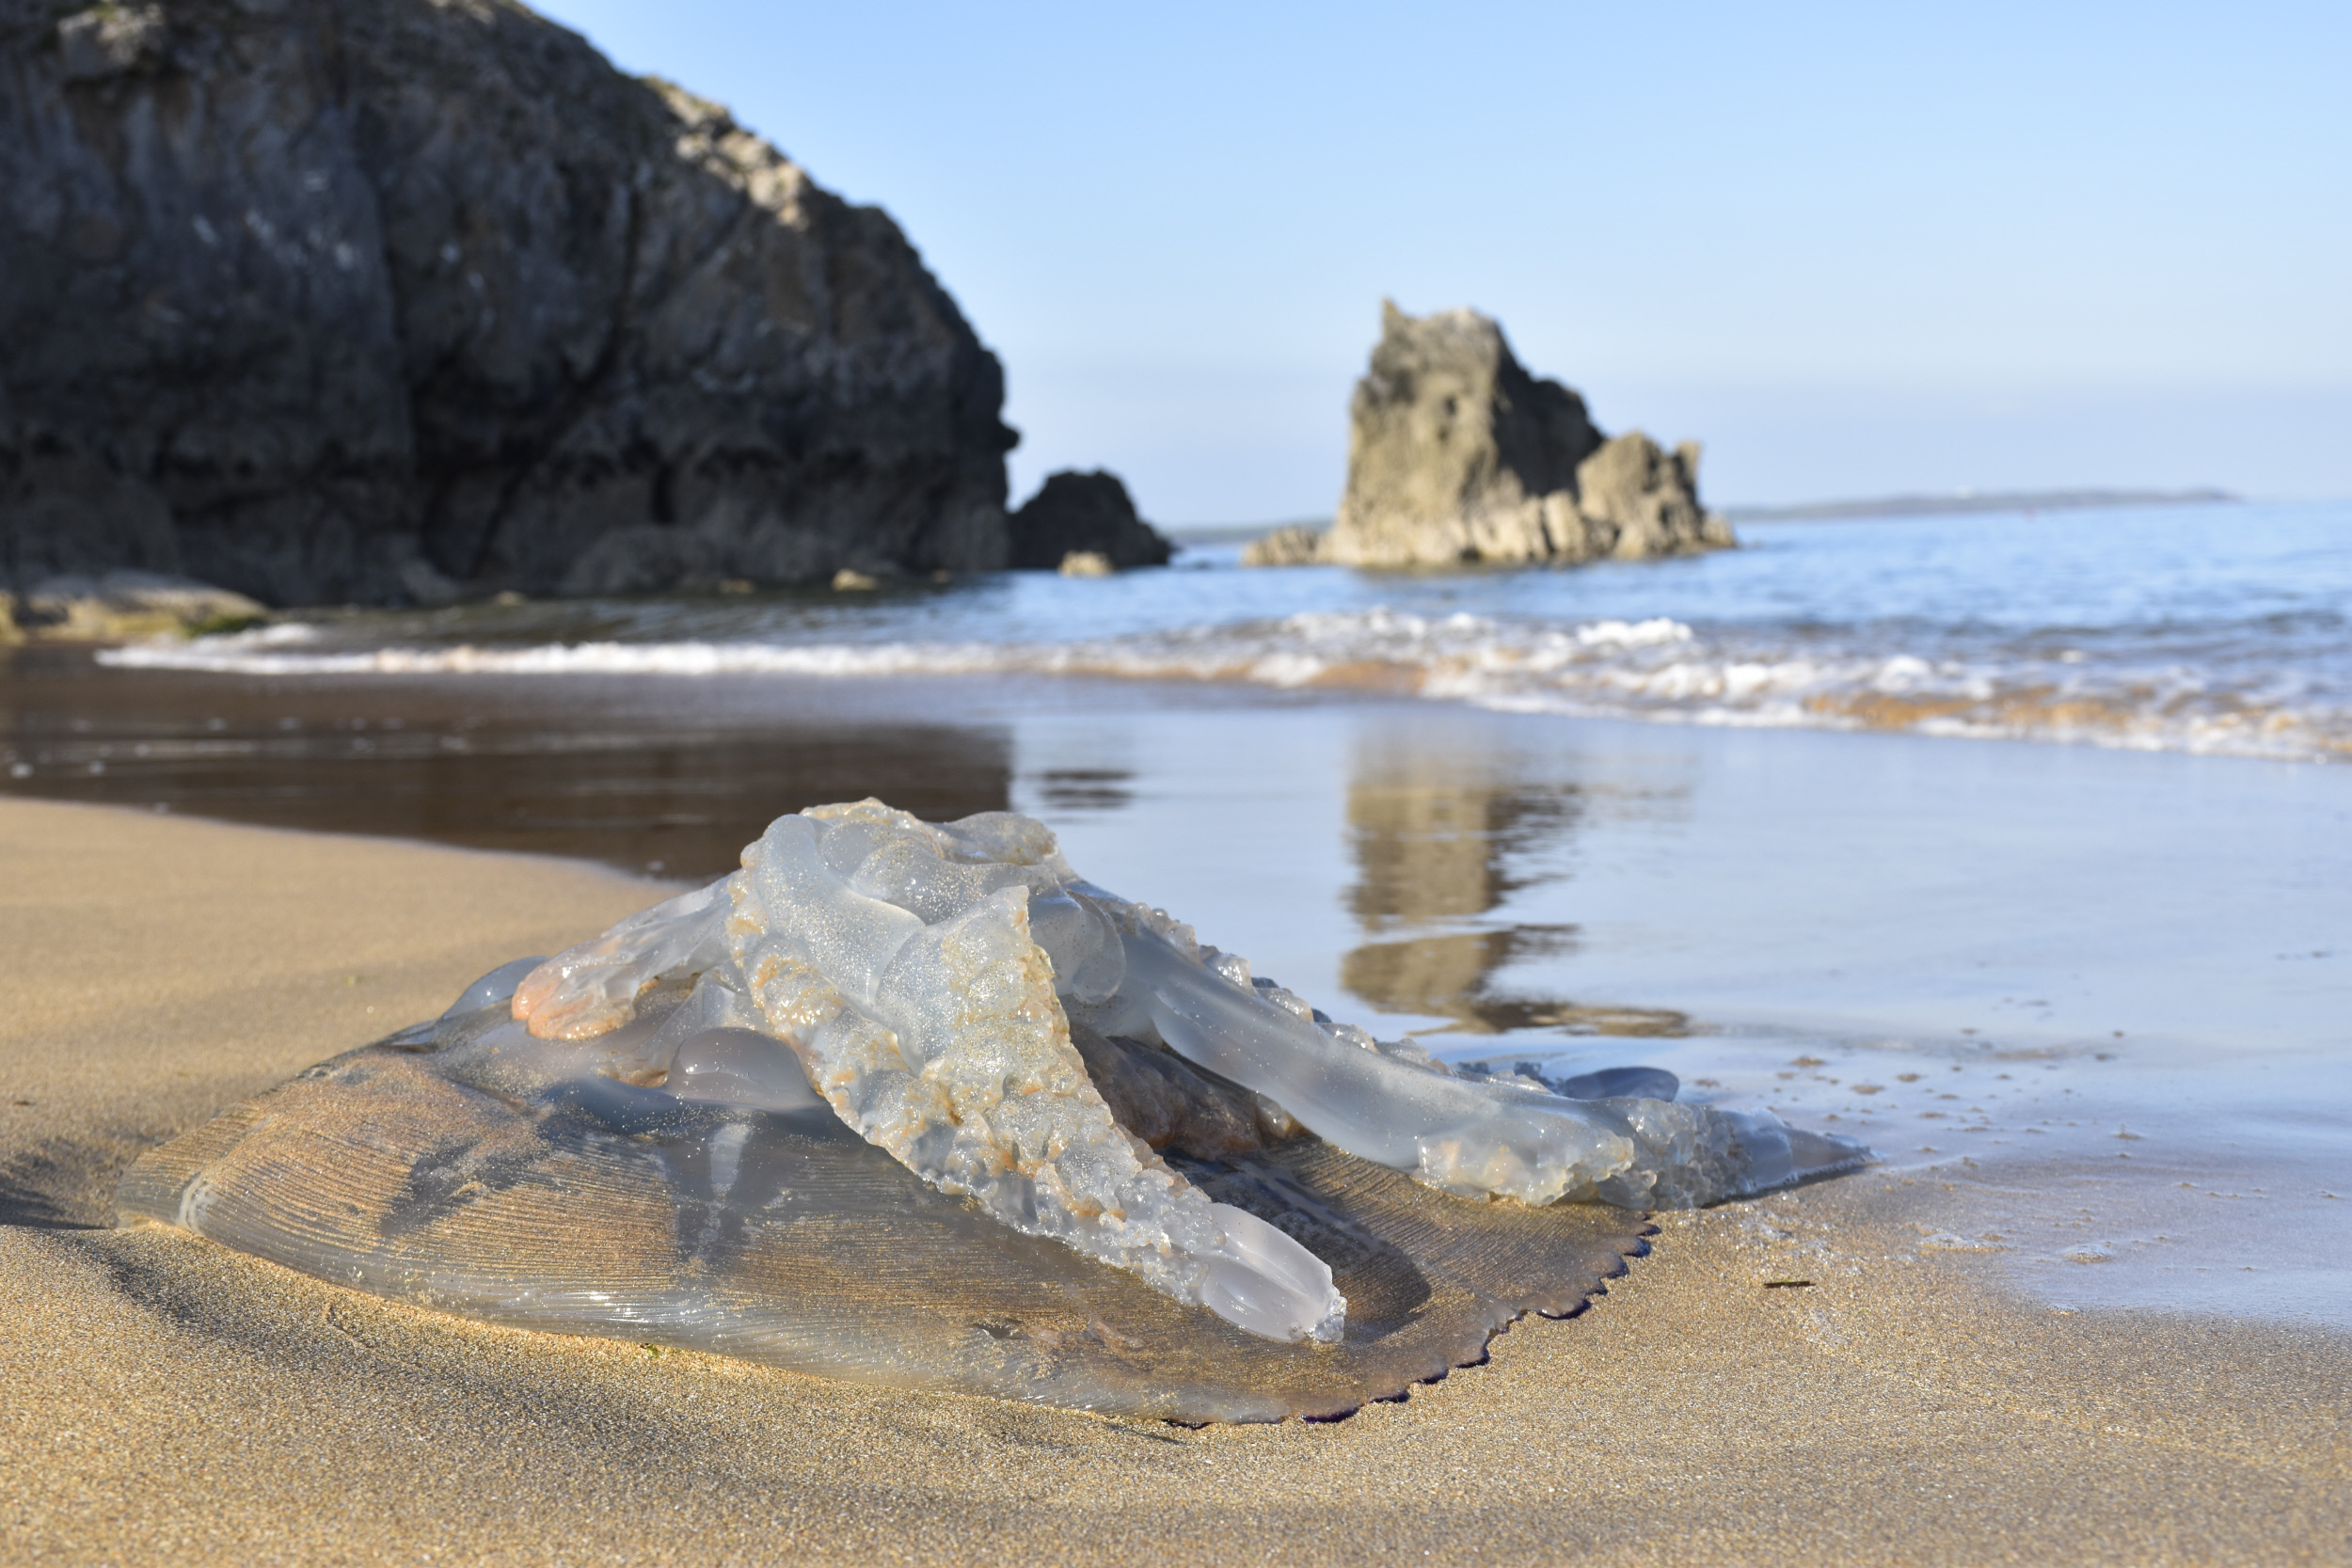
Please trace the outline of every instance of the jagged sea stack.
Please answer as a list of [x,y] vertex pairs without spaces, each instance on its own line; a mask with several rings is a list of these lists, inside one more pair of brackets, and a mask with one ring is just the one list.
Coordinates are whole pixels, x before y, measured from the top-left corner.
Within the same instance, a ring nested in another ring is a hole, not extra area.
[[834,197],[720,107],[661,82],[624,77],[581,39],[505,0],[255,0],[90,7],[0,0],[0,590],[123,568],[193,576],[275,604],[445,598],[469,592],[583,593],[1002,566],[1006,549],[1002,371],[889,216]]
[[1609,439],[1592,424],[1580,395],[1556,382],[1533,376],[1515,359],[1497,322],[1467,309],[1411,318],[1386,303],[1382,336],[1353,398],[1349,470],[1345,493],[1330,531],[1287,530],[1251,545],[1243,559],[1253,565],[1324,562],[1380,568],[1434,567],[1470,564],[1570,564],[1605,558],[1643,559],[1730,546],[1735,541],[1726,522],[1703,511],[1696,495],[1697,444],[1688,442],[1669,452],[1637,431]]

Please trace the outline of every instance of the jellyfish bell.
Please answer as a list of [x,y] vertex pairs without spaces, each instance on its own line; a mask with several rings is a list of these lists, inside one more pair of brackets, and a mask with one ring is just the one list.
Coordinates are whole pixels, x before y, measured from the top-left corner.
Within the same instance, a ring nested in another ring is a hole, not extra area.
[[121,1212],[177,1225],[324,1278],[499,1323],[678,1342],[832,1375],[1200,1419],[1330,1414],[1478,1358],[1486,1337],[1524,1310],[1568,1314],[1643,1245],[1639,1208],[1701,1204],[1854,1166],[1867,1151],[1753,1117],[1676,1102],[1671,1074],[1629,1069],[1562,1085],[1459,1074],[1417,1050],[1333,1022],[1171,917],[1077,877],[1042,823],[1008,812],[932,825],[870,800],[782,816],[744,851],[739,872],[651,908],[553,958],[502,964],[468,988],[441,1018],[318,1067],[141,1160],[122,1184]]

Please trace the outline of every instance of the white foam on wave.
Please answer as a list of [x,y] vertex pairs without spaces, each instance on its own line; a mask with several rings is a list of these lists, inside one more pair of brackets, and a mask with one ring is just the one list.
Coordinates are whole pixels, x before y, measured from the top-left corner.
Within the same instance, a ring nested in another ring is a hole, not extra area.
[[516,645],[339,646],[342,632],[296,623],[193,641],[147,642],[101,654],[107,665],[267,675],[776,675],[824,677],[1021,673],[1389,689],[1512,711],[1731,726],[1899,730],[1956,737],[2054,740],[2125,748],[2310,759],[2352,756],[2352,708],[2280,673],[2234,685],[2185,667],[2142,668],[2100,661],[2070,647],[2046,657],[1932,657],[1915,650],[1734,644],[1666,617],[1564,624],[1502,620],[1468,613],[1423,617],[1380,607],[1070,641],[607,641]]

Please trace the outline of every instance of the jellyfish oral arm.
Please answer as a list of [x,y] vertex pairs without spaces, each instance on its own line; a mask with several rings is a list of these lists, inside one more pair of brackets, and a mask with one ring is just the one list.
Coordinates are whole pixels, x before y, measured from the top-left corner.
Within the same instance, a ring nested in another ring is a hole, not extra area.
[[1428,1183],[1465,1196],[1505,1196],[1534,1205],[1586,1195],[1634,1162],[1635,1147],[1606,1117],[1574,1101],[1467,1081],[1349,1044],[1216,974],[1147,929],[1124,931],[1128,978],[1120,998],[1148,1019],[1160,1040],[1182,1057],[1273,1099],[1306,1126],[1347,1152],[1416,1175]]
[[1269,999],[1248,980],[1246,964],[1229,975],[1200,960],[1186,928],[1088,883],[1073,890],[1102,908],[1121,911],[1125,979],[1107,1004],[1072,1007],[1104,1034],[1149,1034],[1189,1061],[1268,1097],[1314,1132],[1351,1154],[1412,1174],[1428,1184],[1465,1196],[1502,1196],[1535,1205],[1577,1198],[1686,1208],[1758,1191],[1855,1164],[1862,1151],[1838,1140],[1791,1133],[1769,1114],[1728,1113],[1650,1099],[1572,1100],[1515,1083],[1454,1077],[1439,1065],[1406,1061],[1344,1026],[1327,1027]]
[[1345,1312],[1327,1266],[1288,1236],[1197,1191],[1119,1126],[1087,1075],[1054,992],[1055,963],[1033,939],[1027,879],[946,859],[926,825],[878,812],[834,820],[783,817],[745,855],[726,925],[733,962],[773,1033],[799,1054],[813,1085],[847,1124],[941,1190],[967,1196],[1011,1228],[1052,1238],[1141,1276],[1169,1296],[1200,1303],[1248,1331],[1279,1339],[1336,1338]]

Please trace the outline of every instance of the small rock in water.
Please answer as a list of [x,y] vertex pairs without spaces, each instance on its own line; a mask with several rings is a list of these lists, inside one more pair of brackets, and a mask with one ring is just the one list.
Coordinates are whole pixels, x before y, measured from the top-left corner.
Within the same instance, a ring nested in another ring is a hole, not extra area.
[[1099,556],[1109,570],[1167,564],[1174,552],[1170,542],[1141,518],[1124,483],[1113,473],[1067,470],[1050,474],[1035,495],[1008,516],[1009,565],[1016,569],[1058,569],[1066,575],[1091,575],[1073,572],[1069,563],[1073,556]]

